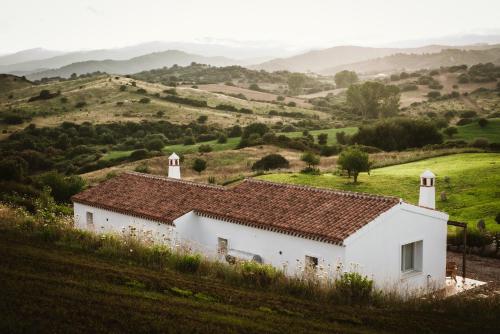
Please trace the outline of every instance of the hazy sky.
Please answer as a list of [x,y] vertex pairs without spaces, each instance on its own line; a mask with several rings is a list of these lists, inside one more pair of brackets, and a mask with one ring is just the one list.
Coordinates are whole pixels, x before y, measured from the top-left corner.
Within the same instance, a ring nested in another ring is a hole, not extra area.
[[133,0],[0,0],[0,54],[35,47],[64,50],[117,47],[155,40],[170,41],[199,41],[209,39],[216,39],[240,41],[272,41],[304,47],[347,44],[378,45],[397,41],[436,37],[462,33],[488,33],[500,31],[500,0],[346,0],[308,0],[304,1],[294,0]]

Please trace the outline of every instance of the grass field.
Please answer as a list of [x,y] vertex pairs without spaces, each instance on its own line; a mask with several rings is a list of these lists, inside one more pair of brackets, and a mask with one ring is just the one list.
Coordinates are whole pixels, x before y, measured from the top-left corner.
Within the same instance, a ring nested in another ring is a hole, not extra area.
[[464,299],[455,298],[456,302],[451,301],[431,303],[415,308],[411,303],[379,306],[375,307],[342,305],[301,298],[266,290],[232,285],[216,279],[196,274],[185,274],[169,269],[151,269],[124,257],[111,260],[106,254],[106,249],[93,251],[84,250],[65,240],[55,241],[48,238],[30,236],[6,229],[0,223],[0,285],[0,332],[5,333],[231,333],[395,333],[407,332],[470,333],[480,330],[493,333],[496,327],[495,312],[498,308],[495,299],[481,300],[472,298],[464,305]]
[[[260,178],[273,181],[347,190],[387,195],[398,196],[411,203],[418,203],[419,181],[419,175],[426,169],[432,170],[437,176],[436,203],[438,209],[449,213],[452,219],[466,222],[475,227],[477,222],[481,219],[485,219],[488,229],[494,231],[500,231],[500,227],[493,219],[500,211],[500,154],[488,153],[472,153],[470,154],[459,154],[428,159],[416,162],[375,169],[368,175],[364,173],[359,175],[359,183],[355,184],[345,177],[332,174],[324,174],[317,176],[297,173],[281,174],[271,174],[260,176]],[[446,192],[447,201],[440,201],[441,192]],[[449,177],[449,182],[445,182],[445,177]]]
[[500,143],[500,121],[499,117],[494,119],[488,119],[489,123],[483,128],[480,127],[477,122],[457,127],[458,133],[452,137],[453,139],[469,141],[472,141],[477,138],[486,138],[490,142]]

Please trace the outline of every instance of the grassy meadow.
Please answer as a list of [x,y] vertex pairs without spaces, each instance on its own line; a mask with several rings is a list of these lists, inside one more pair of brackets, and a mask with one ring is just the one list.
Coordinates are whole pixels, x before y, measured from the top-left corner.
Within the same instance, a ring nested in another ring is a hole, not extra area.
[[[500,211],[500,153],[470,153],[452,155],[427,159],[415,162],[374,169],[369,174],[363,173],[359,175],[358,184],[353,184],[351,179],[331,173],[322,174],[318,176],[296,173],[270,174],[259,176],[259,178],[272,181],[346,190],[386,195],[397,196],[410,203],[417,203],[419,192],[419,175],[426,169],[432,170],[437,176],[436,202],[437,208],[450,214],[450,219],[468,222],[473,228],[480,219],[485,219],[488,229],[494,231],[500,231],[500,226],[493,220]],[[446,193],[447,200],[443,201],[439,198],[442,192]]]
[[500,143],[500,118],[488,119],[488,124],[483,128],[480,127],[477,122],[457,127],[458,133],[452,137],[455,140],[464,140],[470,142],[477,138],[486,138],[490,142]]

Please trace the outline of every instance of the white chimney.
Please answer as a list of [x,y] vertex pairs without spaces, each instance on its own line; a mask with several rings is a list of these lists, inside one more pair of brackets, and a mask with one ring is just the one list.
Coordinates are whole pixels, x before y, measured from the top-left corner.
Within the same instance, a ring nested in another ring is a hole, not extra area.
[[172,153],[168,158],[169,167],[168,170],[168,177],[172,178],[179,179],[181,178],[180,171],[180,160],[179,156],[175,153]]
[[427,170],[420,175],[420,187],[419,202],[419,206],[435,209],[435,180],[436,176],[429,170]]

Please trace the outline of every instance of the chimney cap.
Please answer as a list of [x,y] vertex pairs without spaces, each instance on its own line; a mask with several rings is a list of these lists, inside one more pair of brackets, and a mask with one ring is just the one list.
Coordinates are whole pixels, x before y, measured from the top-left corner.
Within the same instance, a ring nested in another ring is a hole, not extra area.
[[425,170],[420,176],[420,177],[427,178],[434,178],[436,177],[434,173],[429,170]]
[[167,158],[170,160],[176,160],[180,159],[178,155],[174,152]]

